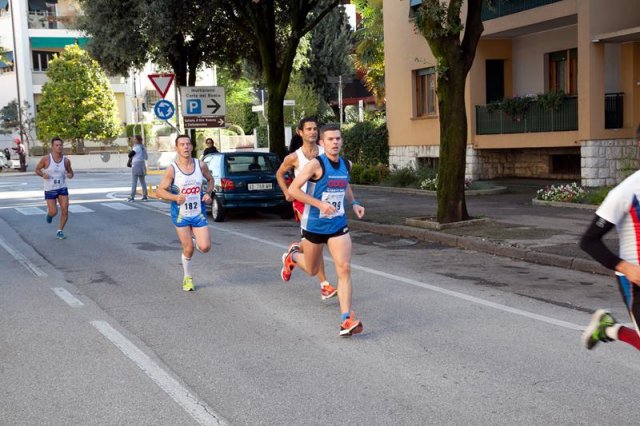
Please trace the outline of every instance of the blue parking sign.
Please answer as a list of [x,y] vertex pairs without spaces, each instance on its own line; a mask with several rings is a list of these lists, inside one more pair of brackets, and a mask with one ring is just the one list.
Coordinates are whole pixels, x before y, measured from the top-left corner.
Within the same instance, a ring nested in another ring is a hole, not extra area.
[[162,120],[168,120],[173,116],[175,112],[175,108],[173,104],[169,101],[162,99],[155,104],[154,108],[154,112],[157,117]]
[[202,103],[201,99],[195,99],[191,98],[193,99],[186,99],[186,114],[189,115],[201,115],[202,113]]

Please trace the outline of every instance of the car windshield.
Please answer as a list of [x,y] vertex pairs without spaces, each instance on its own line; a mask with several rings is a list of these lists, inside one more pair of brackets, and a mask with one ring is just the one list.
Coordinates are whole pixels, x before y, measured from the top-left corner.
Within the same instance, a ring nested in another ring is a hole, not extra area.
[[226,168],[230,174],[239,173],[243,173],[260,171],[273,172],[277,169],[278,165],[275,157],[267,154],[259,154],[257,155],[230,155],[225,157]]

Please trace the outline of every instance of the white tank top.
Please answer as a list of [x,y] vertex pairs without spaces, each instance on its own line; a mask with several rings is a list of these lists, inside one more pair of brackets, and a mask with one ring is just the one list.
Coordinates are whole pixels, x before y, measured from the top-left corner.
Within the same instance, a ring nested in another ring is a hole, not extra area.
[[[298,164],[294,171],[294,176],[298,176],[306,165],[312,160],[307,158],[303,152],[301,147],[295,151],[298,159]],[[324,154],[324,148],[318,144],[318,156]],[[307,182],[301,188],[302,192],[306,192]]]
[[65,158],[63,154],[61,161],[57,163],[54,161],[53,156],[49,153],[49,164],[47,168],[42,170],[50,177],[44,181],[44,190],[47,191],[57,190],[66,187],[65,178],[66,180]]
[[183,194],[186,198],[185,202],[179,206],[179,215],[182,217],[193,217],[198,216],[201,212],[201,189],[204,178],[200,166],[200,161],[194,158],[194,171],[190,174],[183,173],[175,162],[172,164],[174,171],[174,179],[173,184],[176,188],[178,194]]

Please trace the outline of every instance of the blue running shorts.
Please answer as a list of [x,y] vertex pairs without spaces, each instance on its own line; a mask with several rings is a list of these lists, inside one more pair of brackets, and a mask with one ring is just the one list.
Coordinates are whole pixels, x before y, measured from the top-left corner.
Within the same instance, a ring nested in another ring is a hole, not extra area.
[[64,187],[56,190],[45,191],[45,200],[51,199],[55,200],[56,199],[60,196],[68,196],[68,187]]

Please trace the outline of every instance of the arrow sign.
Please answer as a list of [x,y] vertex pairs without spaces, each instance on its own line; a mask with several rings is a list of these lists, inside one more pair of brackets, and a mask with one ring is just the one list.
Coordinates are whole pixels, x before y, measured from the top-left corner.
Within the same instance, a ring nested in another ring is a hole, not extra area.
[[162,99],[155,104],[154,108],[154,112],[157,117],[163,120],[169,120],[173,116],[175,112],[175,108],[172,103],[164,99]]
[[208,100],[211,104],[212,105],[205,105],[206,107],[211,109],[205,112],[205,115],[215,115],[215,113],[219,110],[221,105],[214,99],[213,98]]
[[165,97],[175,77],[175,74],[149,74],[148,77],[155,88],[162,98],[166,98]]

